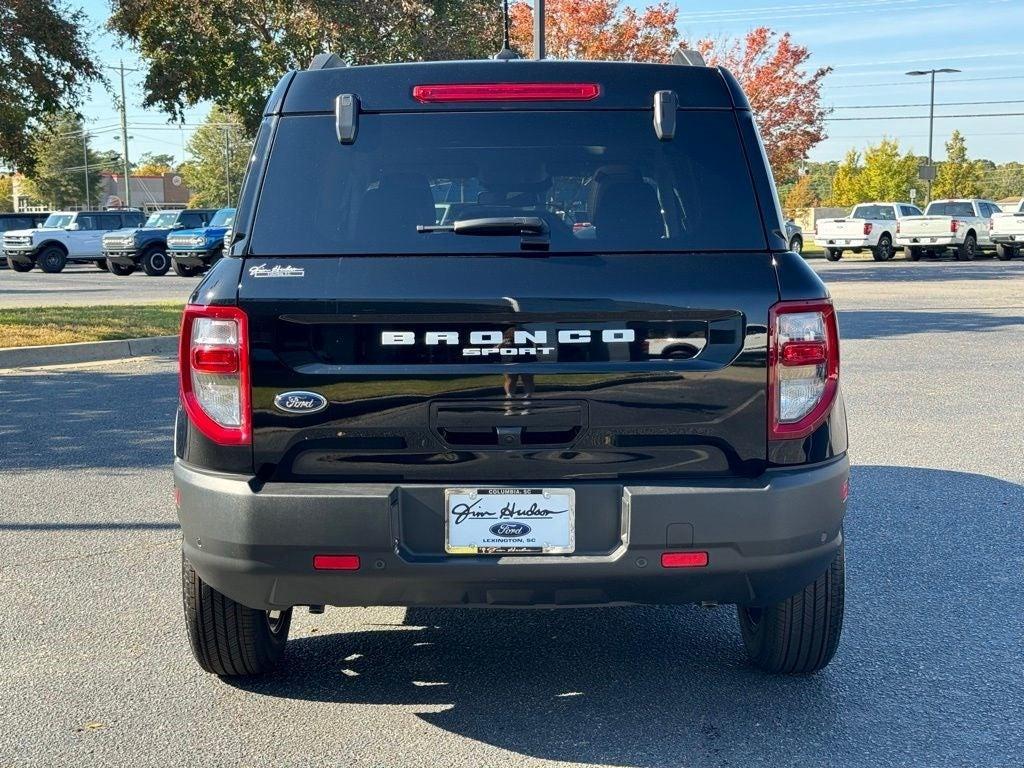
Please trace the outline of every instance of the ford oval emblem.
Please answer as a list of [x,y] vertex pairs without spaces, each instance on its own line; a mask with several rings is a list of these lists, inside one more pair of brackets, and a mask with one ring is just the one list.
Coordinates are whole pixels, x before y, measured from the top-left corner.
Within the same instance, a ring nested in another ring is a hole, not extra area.
[[489,527],[490,533],[496,536],[506,538],[513,538],[525,536],[531,532],[531,527],[525,523],[513,522],[501,522]]
[[275,395],[274,404],[276,408],[287,413],[300,414],[316,413],[325,409],[328,404],[326,398],[317,393],[306,391],[290,391]]

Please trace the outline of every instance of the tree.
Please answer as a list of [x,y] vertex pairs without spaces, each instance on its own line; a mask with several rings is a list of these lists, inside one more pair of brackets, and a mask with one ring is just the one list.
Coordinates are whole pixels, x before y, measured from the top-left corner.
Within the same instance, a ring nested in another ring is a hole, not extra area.
[[[90,206],[98,202],[101,196],[100,182],[101,158],[88,147],[88,137],[84,134],[82,122],[71,112],[62,112],[44,120],[43,126],[33,134],[30,150],[36,159],[32,173],[26,175],[26,192],[32,199],[58,210],[74,205]],[[86,196],[86,178],[88,174],[89,199]],[[86,171],[86,158],[88,158],[88,171]]]
[[191,205],[199,207],[223,207],[236,202],[251,150],[252,139],[246,132],[239,117],[220,107],[214,105],[203,125],[196,130],[186,147],[192,159],[181,165],[180,170],[186,184],[192,192]]
[[83,26],[85,15],[81,10],[71,11],[62,0],[5,0],[0,9],[0,159],[16,165],[23,171],[31,171],[35,160],[31,135],[43,116],[78,106],[88,82],[99,78],[99,73],[87,44],[87,33]]
[[141,155],[138,163],[134,169],[134,173],[141,175],[162,175],[166,173],[173,173],[175,165],[174,155],[169,154],[157,154],[146,152]]
[[0,212],[11,212],[14,210],[12,197],[13,193],[13,181],[12,174],[6,173],[0,173]]
[[1013,197],[1024,198],[1024,164],[1017,162],[1010,162],[1005,164],[995,166],[985,172],[983,176],[981,197],[996,200]]
[[785,207],[787,215],[794,215],[798,209],[811,208],[817,206],[819,202],[819,198],[815,194],[811,184],[812,180],[810,176],[805,174],[801,176],[795,184],[794,184],[785,198]]
[[910,199],[909,190],[917,188],[918,161],[910,151],[901,156],[898,140],[885,138],[878,144],[867,148],[864,153],[864,164],[859,183],[862,200],[899,201]]
[[954,130],[950,140],[946,143],[947,159],[939,165],[932,192],[933,198],[978,197],[981,193],[982,172],[977,162],[968,160],[966,142],[959,130]]
[[861,182],[861,174],[862,170],[860,154],[854,149],[850,149],[836,169],[832,182],[832,191],[829,202],[833,206],[851,206],[863,201],[864,197]]
[[[629,6],[622,8],[620,0],[554,0],[546,9],[545,47],[552,58],[567,59],[668,62],[679,41],[676,26],[678,10],[664,1],[639,12]],[[510,5],[510,33],[514,46],[521,51],[531,51],[533,42],[532,9],[524,1]]]
[[[793,175],[794,164],[806,156],[810,149],[825,138],[824,119],[829,110],[821,104],[821,86],[831,67],[806,71],[810,50],[794,43],[788,33],[780,35],[766,27],[755,28],[738,40],[704,38],[692,43],[680,39],[677,29],[678,9],[663,1],[640,12],[618,0],[558,0],[549,4],[546,14],[546,45],[552,57],[559,58],[667,62],[678,48],[697,48],[711,65],[726,66],[742,84],[753,109],[772,169],[778,179]],[[532,45],[532,9],[524,2],[516,2],[510,8],[512,40],[523,51]]]
[[495,54],[501,45],[500,5],[493,0],[405,0],[399,3],[364,0],[111,0],[110,29],[134,43],[147,65],[145,107],[156,106],[179,118],[184,108],[205,100],[214,101],[240,117],[248,132],[255,133],[267,95],[287,69],[306,67],[315,55],[327,49],[356,64],[439,59],[482,58]]

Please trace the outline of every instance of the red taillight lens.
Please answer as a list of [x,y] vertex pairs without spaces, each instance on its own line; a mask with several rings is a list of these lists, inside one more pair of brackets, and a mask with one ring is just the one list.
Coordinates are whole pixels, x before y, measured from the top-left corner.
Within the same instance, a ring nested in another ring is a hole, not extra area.
[[950,223],[950,232],[955,233],[958,231],[959,226],[959,222],[953,218]]
[[897,222],[896,227],[896,234],[900,234],[901,229],[901,225],[900,222]]
[[474,84],[453,84],[419,85],[414,86],[412,92],[413,98],[422,103],[445,103],[503,101],[589,101],[597,98],[600,93],[599,85],[592,83],[478,83]]
[[251,443],[250,385],[247,316],[237,307],[187,305],[183,314],[179,353],[179,381],[181,401],[191,423],[210,440],[223,445],[246,445]]
[[233,347],[198,346],[193,348],[191,352],[192,358],[191,363],[193,371],[202,373],[223,374],[229,374],[236,373],[239,369],[239,361],[238,350]]
[[873,224],[869,222],[865,222],[863,226],[863,234],[866,236],[871,234],[873,228]]
[[360,567],[360,559],[358,555],[330,555],[323,554],[319,555],[315,555],[313,561],[314,568],[318,570],[358,570]]
[[769,434],[771,439],[790,439],[806,437],[824,421],[835,399],[839,376],[839,334],[834,308],[829,300],[780,302],[770,310],[770,342],[768,379],[769,401]]
[[661,563],[664,568],[707,567],[709,560],[707,551],[691,551],[689,552],[667,552],[662,554]]

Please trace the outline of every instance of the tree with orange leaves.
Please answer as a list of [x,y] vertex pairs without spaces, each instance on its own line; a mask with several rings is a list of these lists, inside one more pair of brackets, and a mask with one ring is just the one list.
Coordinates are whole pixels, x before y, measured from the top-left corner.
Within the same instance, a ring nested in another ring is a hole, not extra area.
[[[699,39],[694,45],[682,40],[677,31],[678,9],[662,1],[640,12],[615,0],[548,0],[546,11],[546,47],[551,58],[660,62],[670,62],[673,53],[680,48],[698,49],[712,66],[723,65],[738,78],[751,102],[772,168],[778,177],[789,175],[794,163],[805,157],[811,148],[825,138],[824,118],[829,111],[821,105],[821,84],[831,68],[819,68],[809,73],[805,66],[811,54],[806,47],[795,44],[787,32],[781,35],[764,26],[750,31],[740,40]],[[515,2],[510,9],[512,42],[522,52],[532,48],[532,9],[526,2]]]

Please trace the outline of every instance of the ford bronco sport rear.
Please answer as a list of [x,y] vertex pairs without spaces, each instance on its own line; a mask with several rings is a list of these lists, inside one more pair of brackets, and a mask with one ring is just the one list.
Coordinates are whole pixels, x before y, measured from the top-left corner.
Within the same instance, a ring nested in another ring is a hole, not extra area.
[[181,399],[175,438],[175,480],[183,538],[185,610],[193,651],[204,669],[227,676],[262,672],[282,656],[293,606],[572,606],[617,603],[736,603],[745,646],[755,664],[775,672],[812,672],[828,664],[838,644],[843,608],[843,519],[848,489],[845,412],[839,387],[839,346],[835,313],[822,282],[788,246],[776,194],[748,104],[733,76],[721,69],[672,65],[491,61],[319,69],[287,75],[269,100],[226,253],[197,288],[184,314],[180,351]]

